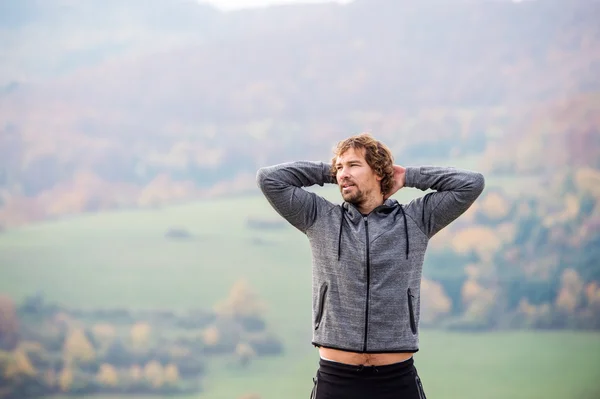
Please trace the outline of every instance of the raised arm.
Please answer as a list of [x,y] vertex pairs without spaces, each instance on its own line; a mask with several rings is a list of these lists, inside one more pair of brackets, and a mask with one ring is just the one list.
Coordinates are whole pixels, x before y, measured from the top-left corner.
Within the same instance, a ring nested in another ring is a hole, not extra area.
[[404,186],[417,188],[424,191],[430,189],[434,191],[412,201],[407,206],[406,211],[417,223],[423,232],[430,238],[461,215],[470,207],[483,191],[485,184],[485,180],[482,174],[477,172],[448,167],[421,166],[423,167],[407,167],[405,171],[405,179]]
[[305,233],[315,221],[320,214],[329,210],[334,205],[321,197],[302,188],[317,185],[322,186],[327,183],[335,183],[335,179],[330,175],[330,165],[322,162],[299,161],[280,164],[259,169],[257,173],[257,184],[273,208],[284,218],[295,227]]

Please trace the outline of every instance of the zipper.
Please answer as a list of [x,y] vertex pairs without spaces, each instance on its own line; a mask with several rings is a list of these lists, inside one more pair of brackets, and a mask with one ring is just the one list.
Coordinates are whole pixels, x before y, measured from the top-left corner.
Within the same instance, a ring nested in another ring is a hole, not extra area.
[[364,333],[364,342],[363,351],[366,352],[367,350],[368,325],[369,307],[370,285],[370,260],[369,245],[369,241],[368,220],[366,216],[364,217],[366,236],[366,277],[367,281],[366,298],[365,324]]
[[410,326],[413,334],[416,334],[417,332],[416,324],[414,314],[413,306],[413,302],[412,300],[414,297],[411,292],[410,288],[409,287],[407,291],[408,299],[409,312],[410,322]]
[[324,307],[326,295],[328,288],[328,284],[324,283],[321,287],[319,296],[320,300],[319,304],[318,313],[316,318],[315,329],[316,330],[319,328],[322,318],[324,311]]

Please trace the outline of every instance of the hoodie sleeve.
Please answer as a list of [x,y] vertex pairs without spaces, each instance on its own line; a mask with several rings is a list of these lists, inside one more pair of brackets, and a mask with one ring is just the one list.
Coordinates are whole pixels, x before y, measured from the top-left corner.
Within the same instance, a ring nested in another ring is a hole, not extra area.
[[482,174],[477,172],[448,167],[424,166],[420,167],[406,167],[405,186],[417,188],[424,191],[430,189],[435,191],[413,200],[406,206],[406,211],[415,221],[426,235],[430,238],[460,216],[470,207],[483,191],[485,184],[485,180]]
[[295,227],[305,233],[322,213],[329,210],[333,205],[321,196],[303,189],[305,187],[316,185],[322,186],[327,183],[335,183],[335,179],[330,175],[330,165],[322,162],[300,161],[280,164],[259,169],[257,173],[257,183],[262,192],[275,211]]

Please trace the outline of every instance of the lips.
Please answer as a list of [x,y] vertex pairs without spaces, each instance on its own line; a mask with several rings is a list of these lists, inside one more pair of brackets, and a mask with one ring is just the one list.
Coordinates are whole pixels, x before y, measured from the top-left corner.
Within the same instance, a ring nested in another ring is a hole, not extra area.
[[346,190],[351,189],[349,188],[356,186],[352,183],[343,183],[341,186],[342,190]]

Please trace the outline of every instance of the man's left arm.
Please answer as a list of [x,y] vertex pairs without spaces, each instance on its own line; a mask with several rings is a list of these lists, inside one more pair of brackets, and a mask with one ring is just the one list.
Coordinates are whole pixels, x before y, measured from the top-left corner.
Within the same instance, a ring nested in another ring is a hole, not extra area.
[[425,191],[431,189],[435,191],[412,201],[407,205],[407,212],[414,219],[425,234],[430,238],[465,212],[481,194],[485,186],[484,176],[480,173],[472,171],[450,167],[423,166],[419,167],[406,167],[404,187],[413,187]]

